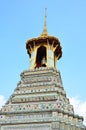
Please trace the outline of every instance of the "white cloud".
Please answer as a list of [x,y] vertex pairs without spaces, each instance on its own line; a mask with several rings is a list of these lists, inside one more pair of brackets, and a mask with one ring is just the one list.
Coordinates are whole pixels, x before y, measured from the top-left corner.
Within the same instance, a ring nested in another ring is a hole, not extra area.
[[74,112],[79,115],[84,117],[84,122],[83,122],[86,126],[86,101],[82,101],[77,97],[71,97],[73,98],[69,98],[70,100],[71,105],[72,104],[74,108]]
[[4,96],[0,95],[0,108],[5,104],[5,100]]

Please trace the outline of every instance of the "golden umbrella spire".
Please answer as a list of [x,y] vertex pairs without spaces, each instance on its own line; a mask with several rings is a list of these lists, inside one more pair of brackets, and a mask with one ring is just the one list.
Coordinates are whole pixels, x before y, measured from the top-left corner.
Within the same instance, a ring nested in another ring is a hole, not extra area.
[[47,36],[48,34],[46,22],[47,14],[46,15],[47,8],[45,8],[45,13],[44,22],[44,26],[43,31],[41,35],[42,36]]

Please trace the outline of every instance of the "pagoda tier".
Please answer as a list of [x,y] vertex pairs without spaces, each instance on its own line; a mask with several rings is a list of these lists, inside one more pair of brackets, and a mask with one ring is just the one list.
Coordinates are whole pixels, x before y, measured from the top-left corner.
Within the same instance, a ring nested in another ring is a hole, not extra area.
[[67,97],[63,87],[61,78],[60,73],[59,71],[58,71],[54,68],[41,67],[32,70],[28,70],[21,73],[21,79],[13,93],[9,99],[6,103],[2,108],[0,112],[0,124],[1,128],[0,130],[69,130],[70,127],[71,129],[72,130],[84,130],[83,122],[83,118],[80,116],[74,114],[73,106],[70,103],[68,98]]
[[29,54],[30,58],[30,69],[32,69],[41,67],[45,66],[43,67],[55,67],[56,69],[56,61],[60,59],[62,55],[62,48],[59,41],[57,37],[51,36],[47,36],[43,35],[45,36],[41,36],[37,38],[32,38],[34,39],[27,40],[26,45],[27,53]]

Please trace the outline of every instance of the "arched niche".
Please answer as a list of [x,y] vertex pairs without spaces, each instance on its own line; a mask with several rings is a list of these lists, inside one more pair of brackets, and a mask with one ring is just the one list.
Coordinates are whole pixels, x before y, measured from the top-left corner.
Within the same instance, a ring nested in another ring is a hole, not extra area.
[[38,68],[44,66],[42,67],[46,67],[46,62],[47,58],[46,54],[47,56],[46,52],[47,54],[46,49],[46,47],[42,46],[41,46],[37,49],[36,62],[36,67],[34,68]]

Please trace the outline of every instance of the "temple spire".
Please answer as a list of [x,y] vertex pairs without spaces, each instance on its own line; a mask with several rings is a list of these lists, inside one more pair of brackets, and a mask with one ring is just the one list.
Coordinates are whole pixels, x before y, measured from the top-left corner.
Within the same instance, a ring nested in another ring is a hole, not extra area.
[[47,12],[47,8],[45,8],[45,12],[44,21],[44,26],[43,31],[41,35],[42,36],[47,36],[48,34],[46,22],[47,14],[46,10]]

